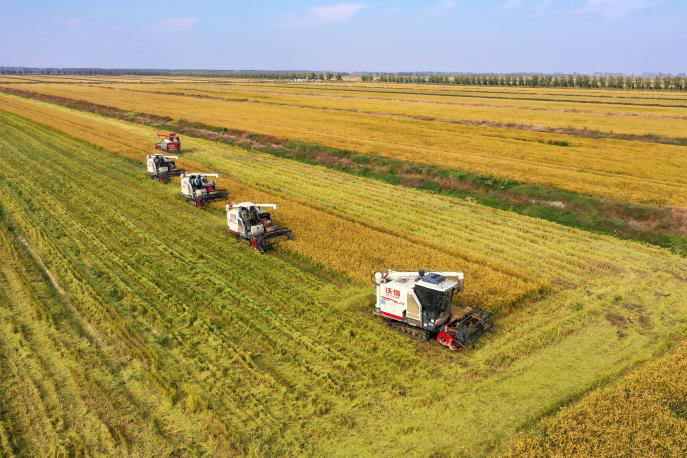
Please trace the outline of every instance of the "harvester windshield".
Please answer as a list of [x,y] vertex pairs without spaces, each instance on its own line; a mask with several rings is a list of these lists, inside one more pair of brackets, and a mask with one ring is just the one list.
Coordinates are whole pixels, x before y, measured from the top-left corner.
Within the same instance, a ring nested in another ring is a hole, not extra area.
[[415,286],[414,291],[423,306],[423,310],[427,312],[427,319],[432,320],[439,320],[444,318],[448,318],[451,312],[451,304],[455,288],[451,288],[445,291],[440,291],[420,286]]

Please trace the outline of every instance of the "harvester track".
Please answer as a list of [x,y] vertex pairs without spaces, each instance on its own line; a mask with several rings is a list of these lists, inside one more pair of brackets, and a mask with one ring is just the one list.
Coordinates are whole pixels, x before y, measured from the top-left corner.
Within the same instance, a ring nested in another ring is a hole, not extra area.
[[415,328],[403,323],[395,321],[386,321],[391,328],[400,333],[408,336],[414,340],[424,342],[430,340],[430,332],[422,329]]

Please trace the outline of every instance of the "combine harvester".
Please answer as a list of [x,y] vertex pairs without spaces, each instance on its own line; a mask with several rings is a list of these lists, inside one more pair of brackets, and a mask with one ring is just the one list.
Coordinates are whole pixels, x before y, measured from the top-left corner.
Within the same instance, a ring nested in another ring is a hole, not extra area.
[[173,151],[180,152],[181,150],[181,141],[177,134],[172,132],[168,134],[161,133],[157,133],[157,137],[161,137],[164,139],[161,141],[156,143],[156,149],[167,152]]
[[272,243],[276,238],[285,237],[290,241],[293,237],[290,229],[277,226],[273,224],[270,213],[261,211],[262,208],[277,208],[275,204],[256,204],[247,202],[236,204],[228,204],[226,207],[227,216],[228,232],[235,235],[238,238],[248,241],[251,245],[262,253],[273,247]]
[[158,179],[160,182],[165,183],[169,182],[172,176],[178,176],[184,173],[184,169],[177,168],[175,161],[179,156],[169,156],[161,154],[153,154],[151,155],[147,155],[147,171],[149,178]]
[[185,173],[181,174],[181,190],[184,197],[190,202],[195,203],[196,207],[201,208],[210,202],[220,200],[228,200],[228,190],[216,188],[216,181],[212,180],[208,180],[208,177],[217,178],[220,176],[215,173],[203,173],[195,172],[188,174]]
[[379,271],[374,273],[374,280],[376,291],[376,302],[373,314],[383,317],[393,328],[414,338],[425,341],[434,335],[438,341],[452,350],[462,350],[473,347],[478,338],[493,328],[493,316],[491,312],[476,308],[460,310],[456,316],[452,316],[452,301],[455,291],[462,292],[465,284],[463,273],[455,272],[426,272],[421,270],[416,272]]

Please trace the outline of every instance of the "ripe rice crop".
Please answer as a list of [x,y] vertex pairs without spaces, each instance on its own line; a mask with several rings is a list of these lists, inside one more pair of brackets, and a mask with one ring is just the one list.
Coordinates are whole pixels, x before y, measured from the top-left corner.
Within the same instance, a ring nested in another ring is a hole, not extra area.
[[[328,146],[441,166],[530,183],[553,186],[572,191],[640,203],[681,206],[687,205],[687,178],[683,172],[685,162],[684,147],[644,142],[609,139],[595,139],[514,129],[504,129],[408,119],[399,119],[377,115],[216,100],[125,91],[97,87],[44,85],[31,85],[30,90],[80,99],[132,111],[151,112],[178,118]],[[668,132],[680,132],[681,128],[670,126]]]
[[596,98],[582,97],[560,97],[556,95],[529,95],[515,96],[490,93],[441,93],[429,95],[378,90],[324,88],[304,89],[283,85],[268,86],[264,84],[248,85],[224,85],[177,83],[159,84],[122,84],[104,87],[112,89],[125,89],[144,92],[169,92],[180,95],[201,95],[218,98],[244,98],[266,103],[378,113],[460,121],[464,120],[477,121],[488,119],[496,122],[556,127],[574,126],[603,131],[618,131],[637,134],[645,133],[675,135],[687,122],[687,99],[667,99],[615,98],[611,95]]
[[[176,81],[166,82],[148,80],[143,84],[102,78],[92,80],[92,85],[31,85],[31,90],[83,94],[96,89],[109,92],[135,91],[141,93],[167,92],[171,95],[197,95],[291,106],[353,111],[433,119],[477,122],[485,120],[507,124],[519,124],[553,128],[576,127],[595,131],[674,136],[687,127],[687,98],[660,98],[615,97],[610,93],[593,97],[575,96],[543,93],[517,94],[476,91],[448,91],[428,92],[369,86],[304,86],[281,84],[220,84]],[[89,82],[76,80],[79,84]]]
[[669,354],[649,363],[616,386],[599,389],[577,404],[563,408],[554,417],[544,420],[539,433],[535,435],[521,435],[504,455],[515,457],[582,456],[588,457],[649,456],[682,456],[687,448],[687,347],[683,344]]

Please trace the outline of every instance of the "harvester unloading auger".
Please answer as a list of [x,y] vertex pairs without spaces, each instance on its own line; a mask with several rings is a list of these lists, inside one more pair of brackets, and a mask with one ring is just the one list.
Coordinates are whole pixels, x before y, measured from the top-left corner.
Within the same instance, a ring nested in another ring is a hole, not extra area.
[[262,253],[271,248],[274,240],[281,237],[285,237],[290,241],[293,237],[290,229],[274,225],[270,213],[261,210],[265,208],[277,209],[276,204],[256,204],[248,202],[226,205],[228,232],[233,234],[238,238],[248,241],[251,245]]
[[154,154],[150,155],[147,155],[147,173],[150,178],[157,179],[161,182],[165,183],[169,182],[172,176],[178,176],[185,172],[184,170],[177,167],[175,162],[178,158],[178,156],[169,156],[161,154]]
[[441,344],[453,350],[472,348],[478,338],[493,328],[493,316],[491,312],[478,308],[465,309],[456,316],[452,316],[452,302],[454,293],[464,291],[464,273],[454,272],[426,272],[421,270],[416,272],[379,271],[374,273],[374,280],[376,292],[376,301],[374,313],[384,318],[392,327],[419,340],[427,340],[434,335]]
[[208,180],[208,176],[216,178],[220,176],[215,173],[204,173],[196,172],[188,174],[185,173],[181,174],[181,190],[183,195],[189,202],[193,202],[199,208],[203,207],[209,202],[228,199],[228,191],[224,189],[217,189],[215,180]]

